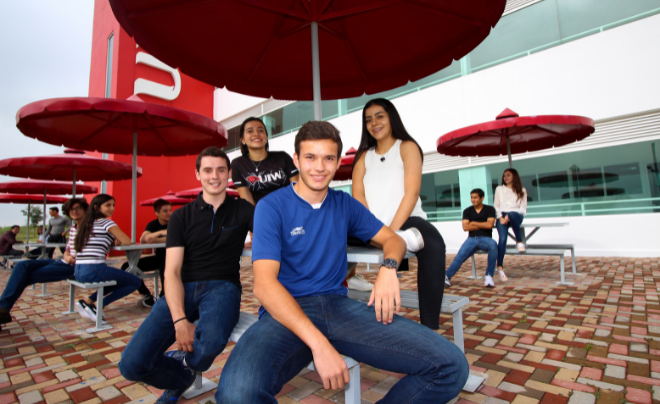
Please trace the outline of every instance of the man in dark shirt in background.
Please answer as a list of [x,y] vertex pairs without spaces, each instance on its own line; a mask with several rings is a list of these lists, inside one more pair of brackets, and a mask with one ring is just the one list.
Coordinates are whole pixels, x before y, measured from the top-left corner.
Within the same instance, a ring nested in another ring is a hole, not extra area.
[[468,239],[464,242],[452,263],[446,273],[446,278],[445,282],[446,286],[451,286],[449,281],[460,268],[463,263],[469,258],[479,249],[484,250],[488,252],[488,263],[485,278],[485,286],[490,287],[494,287],[493,278],[498,252],[498,244],[492,237],[492,229],[495,225],[496,213],[494,207],[483,204],[484,196],[484,191],[478,188],[471,191],[471,200],[472,206],[463,211],[462,225],[464,230],[469,232]]
[[[163,199],[157,199],[154,204],[154,208],[156,219],[148,223],[140,238],[140,244],[164,243],[166,241],[167,229],[172,212],[171,203]],[[138,261],[137,266],[143,272],[159,270],[162,287],[160,294],[161,298],[164,294],[164,273],[166,252],[166,248],[157,248],[154,255],[142,258]],[[155,299],[143,281],[137,291],[143,296],[142,305],[149,308],[154,306]],[[120,269],[124,270],[128,268],[128,263],[124,263]]]
[[[247,232],[252,230],[254,206],[244,200],[227,197],[226,188],[230,170],[230,162],[226,154],[216,147],[208,147],[197,157],[196,176],[201,181],[203,189],[197,199],[173,213],[168,226],[167,240],[165,296],[157,301],[150,314],[135,334],[124,351],[119,366],[122,375],[128,380],[144,382],[165,391],[158,400],[158,404],[175,403],[195,381],[195,371],[206,371],[224,348],[239,318],[241,288],[239,262]],[[175,341],[179,350],[165,352]]]
[[14,256],[21,257],[24,253],[23,251],[15,250],[12,248],[15,243],[21,243],[16,240],[16,236],[20,230],[20,226],[14,225],[6,232],[0,237],[0,256]]

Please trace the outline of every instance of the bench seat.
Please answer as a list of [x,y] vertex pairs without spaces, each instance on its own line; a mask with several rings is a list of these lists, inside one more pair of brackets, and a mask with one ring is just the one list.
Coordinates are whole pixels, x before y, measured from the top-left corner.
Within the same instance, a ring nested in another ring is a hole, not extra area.
[[[557,284],[567,285],[571,285],[575,282],[565,282],[565,266],[564,262],[566,249],[545,249],[535,248],[527,249],[525,252],[521,252],[514,248],[507,248],[506,255],[537,256],[556,256],[560,258],[560,265],[561,281]],[[468,278],[475,279],[482,279],[478,277],[476,271],[476,262],[473,254],[471,258],[472,270],[473,276]],[[477,250],[474,254],[487,254],[487,251],[481,250]]]
[[66,315],[69,314],[76,313],[74,306],[75,302],[75,288],[78,287],[84,289],[88,289],[97,290],[97,298],[96,307],[97,311],[95,327],[84,330],[90,333],[111,329],[114,327],[108,324],[103,325],[103,307],[104,287],[114,286],[118,283],[115,281],[85,283],[77,281],[74,279],[68,279],[69,287],[69,311],[61,313]]

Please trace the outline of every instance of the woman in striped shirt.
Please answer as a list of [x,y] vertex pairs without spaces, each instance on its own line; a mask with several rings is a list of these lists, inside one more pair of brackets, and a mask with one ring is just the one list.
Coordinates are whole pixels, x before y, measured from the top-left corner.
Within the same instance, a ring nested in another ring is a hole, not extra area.
[[[106,287],[103,302],[104,307],[117,300],[137,290],[141,283],[141,279],[136,276],[110,266],[106,265],[106,257],[112,244],[121,245],[131,245],[130,239],[110,218],[115,210],[115,199],[107,194],[99,194],[93,198],[83,220],[79,226],[74,245],[77,252],[75,270],[75,277],[77,281],[87,283],[109,281],[113,280],[117,282],[116,286]],[[96,298],[95,293],[91,298]]]

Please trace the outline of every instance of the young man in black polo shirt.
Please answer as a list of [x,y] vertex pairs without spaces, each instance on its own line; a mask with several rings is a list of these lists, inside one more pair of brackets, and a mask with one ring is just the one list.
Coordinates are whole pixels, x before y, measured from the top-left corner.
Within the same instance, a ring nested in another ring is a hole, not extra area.
[[494,287],[493,278],[498,252],[498,246],[496,241],[492,237],[492,229],[495,225],[496,213],[494,207],[483,204],[484,194],[482,189],[477,188],[471,191],[471,198],[472,206],[464,210],[462,224],[464,231],[469,232],[468,239],[464,242],[452,263],[446,273],[446,278],[445,282],[446,286],[451,286],[449,281],[460,268],[463,263],[479,249],[484,250],[488,252],[488,263],[485,278],[485,287]]
[[[168,223],[172,214],[172,207],[169,201],[162,199],[157,199],[153,205],[156,219],[148,223],[140,238],[140,244],[164,243],[166,239]],[[154,255],[145,257],[140,259],[137,265],[142,272],[159,270],[162,288],[160,294],[161,298],[164,294],[164,273],[166,252],[164,248],[157,248]],[[155,299],[143,281],[137,291],[143,296],[142,305],[149,308],[154,307]],[[128,263],[124,263],[120,269],[124,270],[128,268]]]
[[[173,212],[168,226],[165,274],[165,297],[158,300],[147,318],[137,331],[124,351],[119,367],[122,375],[128,380],[144,382],[165,391],[156,403],[174,403],[195,381],[195,371],[206,371],[226,346],[229,337],[239,318],[241,287],[239,273],[239,261],[247,232],[252,231],[253,205],[246,201],[227,197],[226,188],[230,172],[230,162],[226,154],[216,147],[208,147],[197,157],[196,175],[204,190],[193,202]],[[175,341],[179,350],[165,352]],[[199,319],[198,326],[192,323]]]

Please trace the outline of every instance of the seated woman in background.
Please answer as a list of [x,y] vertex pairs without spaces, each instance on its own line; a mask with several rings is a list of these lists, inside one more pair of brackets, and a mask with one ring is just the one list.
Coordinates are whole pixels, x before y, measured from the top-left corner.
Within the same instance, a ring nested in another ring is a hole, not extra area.
[[394,105],[386,99],[375,99],[368,102],[363,109],[362,138],[354,161],[353,172],[353,196],[364,205],[380,220],[405,240],[409,251],[415,252],[418,260],[418,281],[420,316],[420,323],[434,330],[439,328],[439,318],[444,289],[445,269],[445,244],[437,228],[428,222],[426,213],[422,209],[419,195],[421,186],[423,155],[421,147],[417,143],[407,132]]
[[[103,301],[104,307],[125,296],[137,290],[142,281],[136,276],[110,266],[106,264],[106,257],[112,244],[119,245],[130,245],[132,240],[110,219],[115,209],[115,199],[107,194],[99,194],[93,198],[88,209],[79,226],[75,239],[74,246],[77,253],[75,263],[75,277],[77,281],[87,283],[110,281],[115,280],[117,285],[104,288],[105,294]],[[96,309],[89,301],[95,301],[97,296],[95,292],[87,301],[82,300],[75,306],[83,318],[89,319],[92,312],[96,316]]]
[[287,186],[291,183],[298,181],[298,170],[289,154],[279,151],[269,151],[268,134],[264,124],[259,118],[249,117],[241,125],[239,131],[241,156],[234,159],[231,163],[232,179],[241,199],[246,200],[254,205],[262,198],[274,191]]
[[506,248],[509,226],[513,229],[514,234],[516,238],[516,244],[518,251],[525,252],[525,246],[522,239],[520,227],[523,221],[523,217],[526,213],[527,205],[527,192],[523,185],[517,170],[510,168],[504,171],[501,185],[496,188],[494,199],[494,205],[496,212],[496,225],[499,235],[497,267],[501,281],[505,281],[508,279],[503,270],[503,260],[506,252]]

